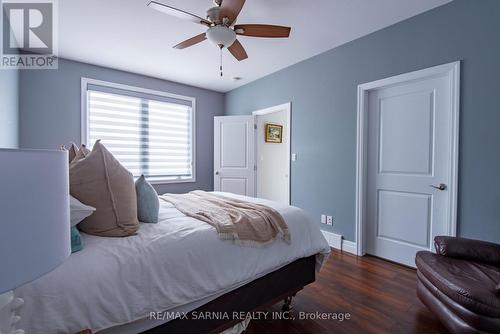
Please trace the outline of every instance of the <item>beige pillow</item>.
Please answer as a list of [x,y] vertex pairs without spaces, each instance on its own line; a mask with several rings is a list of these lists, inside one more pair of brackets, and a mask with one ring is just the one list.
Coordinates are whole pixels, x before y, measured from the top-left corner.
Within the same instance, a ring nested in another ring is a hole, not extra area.
[[139,226],[137,215],[137,202],[134,181],[132,174],[116,160],[113,156],[98,140],[94,146],[92,151],[81,159],[74,159],[70,166],[70,194],[80,201],[96,208],[95,213],[82,221],[78,226],[84,232],[93,235],[111,237],[120,237],[132,235],[138,230]]
[[74,159],[77,160],[79,160],[85,158],[88,154],[92,153],[91,152],[86,146],[82,144],[80,148],[81,149],[77,149],[76,152]]
[[71,141],[69,149],[64,145],[61,146],[61,149],[68,151],[69,161],[70,164],[76,157],[77,160],[83,158],[90,153],[90,151],[86,146],[82,144],[80,148],[80,150],[77,145],[72,142]]
[[78,153],[79,149],[78,148],[74,143],[70,143],[70,148],[68,150],[69,159],[69,163],[71,163],[74,158],[75,158]]

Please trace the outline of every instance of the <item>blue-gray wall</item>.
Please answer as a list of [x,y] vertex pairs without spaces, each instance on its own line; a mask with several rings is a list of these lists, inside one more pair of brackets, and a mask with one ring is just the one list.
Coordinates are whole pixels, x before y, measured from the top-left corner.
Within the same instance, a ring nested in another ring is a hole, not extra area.
[[19,114],[18,105],[19,73],[17,70],[0,70],[0,148],[16,148],[18,145],[18,118]]
[[197,183],[189,183],[169,184],[156,186],[158,193],[171,192],[185,192],[196,189],[213,190],[213,117],[224,114],[224,94],[158,79],[67,60],[59,59],[59,70],[39,70],[21,71],[19,84],[20,90],[20,101],[19,105],[20,113],[20,147],[25,148],[57,148],[62,144],[73,141],[79,145],[81,138],[81,77],[89,78],[136,86],[188,96],[195,97],[197,102],[196,119],[196,168]]
[[333,214],[335,221],[333,230],[354,241],[356,123],[356,88],[358,84],[462,59],[459,200],[459,235],[500,242],[500,78],[500,0],[457,0],[448,4],[334,49],[232,91],[226,95],[226,115],[247,114],[254,110],[292,101],[292,150],[298,154],[298,160],[292,164],[292,203],[305,209],[318,221],[321,213]]

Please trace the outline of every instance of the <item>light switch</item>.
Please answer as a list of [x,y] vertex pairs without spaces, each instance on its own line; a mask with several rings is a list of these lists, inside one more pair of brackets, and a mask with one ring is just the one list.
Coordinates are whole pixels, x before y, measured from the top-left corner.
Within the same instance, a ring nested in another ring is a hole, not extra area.
[[296,161],[297,159],[297,154],[296,153],[292,153],[291,158],[292,161]]

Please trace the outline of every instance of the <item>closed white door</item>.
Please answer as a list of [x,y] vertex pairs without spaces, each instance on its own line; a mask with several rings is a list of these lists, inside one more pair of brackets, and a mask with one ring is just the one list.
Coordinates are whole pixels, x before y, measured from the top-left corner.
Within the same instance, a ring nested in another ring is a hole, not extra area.
[[452,102],[452,87],[449,76],[428,76],[372,90],[368,94],[368,144],[366,230],[366,252],[371,254],[413,267],[416,252],[422,250],[432,250],[434,235],[449,235],[450,196],[449,191],[451,164],[453,107]]
[[255,156],[255,121],[254,116],[223,116],[214,118],[214,190],[233,193],[248,196],[255,197],[255,177],[256,173]]

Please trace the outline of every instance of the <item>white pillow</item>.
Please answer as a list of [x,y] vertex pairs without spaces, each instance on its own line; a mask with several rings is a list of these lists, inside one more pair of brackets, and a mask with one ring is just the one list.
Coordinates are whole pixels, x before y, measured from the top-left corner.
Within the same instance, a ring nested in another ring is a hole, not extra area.
[[74,227],[84,219],[89,216],[93,214],[96,209],[93,207],[84,204],[72,196],[70,196],[70,209],[71,227]]

